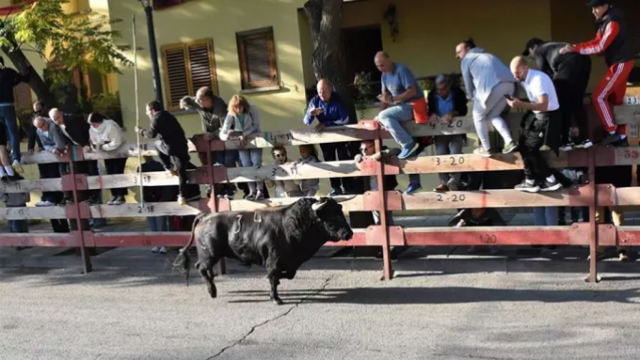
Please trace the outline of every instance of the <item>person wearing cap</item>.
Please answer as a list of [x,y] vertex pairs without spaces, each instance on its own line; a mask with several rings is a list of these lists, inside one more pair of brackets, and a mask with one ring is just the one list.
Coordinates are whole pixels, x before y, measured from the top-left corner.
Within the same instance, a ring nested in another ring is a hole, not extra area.
[[516,82],[506,65],[495,56],[476,46],[472,38],[456,45],[456,56],[461,62],[461,70],[468,98],[473,101],[473,119],[481,146],[474,150],[474,154],[487,158],[493,156],[490,142],[487,124],[489,120],[502,138],[505,145],[502,152],[506,154],[513,152],[517,147],[513,139],[509,128],[501,114],[507,105],[505,97],[515,96]]
[[[585,149],[594,145],[588,138],[588,120],[584,104],[584,98],[591,72],[591,59],[587,56],[574,53],[560,54],[560,50],[567,44],[558,42],[546,42],[538,38],[532,38],[527,42],[523,55],[534,60],[539,70],[543,71],[552,78],[558,97],[562,116],[561,133],[561,151],[569,151],[574,148]],[[576,144],[570,141],[570,131],[572,120],[574,118],[579,130],[579,134]]]
[[548,123],[561,121],[559,101],[551,78],[543,72],[529,68],[524,56],[517,56],[512,61],[510,67],[515,78],[519,81],[526,91],[529,102],[523,102],[515,98],[507,99],[507,103],[514,109],[522,109],[533,112],[533,114],[527,113],[522,122],[522,130],[519,140],[518,148],[522,156],[524,166],[525,180],[515,187],[516,190],[533,193],[540,191],[553,191],[561,189],[562,185],[555,177],[546,161],[542,156],[540,149],[546,139],[550,147],[557,151],[559,143],[559,134],[548,131]]
[[608,0],[591,0],[587,5],[591,6],[593,14],[598,25],[598,29],[595,40],[574,45],[568,44],[560,50],[561,55],[574,52],[585,55],[595,55],[603,53],[608,69],[605,75],[593,93],[593,102],[600,119],[609,134],[602,142],[603,146],[609,144],[623,146],[627,143],[623,125],[618,129],[615,122],[613,112],[609,100],[615,105],[622,105],[626,91],[628,78],[634,66],[632,46],[626,24],[623,18],[623,13],[619,8],[612,6]]

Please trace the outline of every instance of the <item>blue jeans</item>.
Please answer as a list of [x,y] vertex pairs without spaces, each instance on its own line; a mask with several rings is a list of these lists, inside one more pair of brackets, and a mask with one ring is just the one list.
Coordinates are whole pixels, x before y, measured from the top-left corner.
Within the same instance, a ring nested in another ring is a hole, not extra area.
[[378,116],[378,120],[389,132],[393,138],[400,146],[404,147],[415,142],[414,140],[408,132],[399,123],[413,119],[413,108],[411,104],[402,104],[397,106],[391,107],[380,112]]
[[15,111],[14,105],[7,105],[5,106],[0,106],[0,121],[7,129],[12,157],[13,160],[21,161],[20,146],[20,141],[18,132],[17,121],[17,117]]
[[237,150],[228,150],[226,151],[222,151],[213,153],[215,157],[214,161],[219,164],[223,165],[228,168],[236,167],[236,163],[239,159],[239,155]]
[[558,207],[535,207],[534,210],[534,222],[536,226],[558,226]]
[[[462,148],[464,143],[464,139],[462,135],[454,135],[450,136],[436,136],[434,140],[435,140],[436,152],[437,155],[449,155],[462,154]],[[439,174],[440,183],[446,185],[450,178],[459,183],[460,183],[461,172],[456,173],[443,173]]]
[[[260,168],[262,164],[262,157],[263,149],[249,149],[247,150],[238,150],[240,161],[243,167],[249,167]],[[251,193],[255,193],[257,186],[257,182],[249,182],[247,184]],[[260,189],[264,188],[264,186],[260,184]]]
[[147,222],[151,231],[154,232],[164,232],[168,231],[168,216],[159,216],[157,217],[151,217],[147,218]]
[[28,224],[27,220],[9,220],[10,230],[11,233],[28,233]]

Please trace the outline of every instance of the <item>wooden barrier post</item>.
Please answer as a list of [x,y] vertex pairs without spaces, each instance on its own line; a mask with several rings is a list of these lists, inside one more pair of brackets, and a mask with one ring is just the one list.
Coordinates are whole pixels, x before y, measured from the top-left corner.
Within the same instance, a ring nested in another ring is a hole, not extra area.
[[[206,163],[209,179],[210,193],[210,197],[209,206],[212,213],[218,212],[217,194],[216,193],[213,166],[212,152],[211,141],[207,141],[207,153],[206,151],[207,165]],[[218,270],[220,276],[226,274],[226,265],[225,258],[221,257],[218,263]],[[222,164],[223,166],[226,164]],[[225,170],[226,172],[226,165]]]
[[[69,146],[70,156],[68,154],[68,159],[69,171],[72,185],[73,203],[76,213],[76,226],[75,235],[79,241],[79,246],[83,268],[83,272],[86,274],[92,271],[92,267],[90,255],[86,248],[84,232],[90,229],[84,229],[83,218],[80,203],[80,198],[78,192],[78,180],[75,173],[74,162],[84,160],[82,155],[83,153],[81,148],[72,145]],[[81,154],[78,157],[76,150]],[[82,174],[86,179],[86,174]]]
[[589,167],[588,165],[589,179],[589,229],[590,227],[589,236],[590,268],[589,275],[586,280],[588,282],[595,283],[598,281],[597,276],[597,257],[598,235],[596,219],[597,203],[597,189],[595,175],[596,168],[595,167],[595,156],[596,154],[595,147],[591,147],[588,151]]
[[[387,216],[387,208],[385,196],[384,179],[384,168],[383,159],[380,159],[380,161],[376,161],[376,172],[378,188],[377,195],[377,202],[379,211],[380,221],[379,225],[382,230],[383,239],[382,240],[383,266],[384,280],[389,280],[393,277],[393,272],[391,264],[390,243],[389,226]],[[374,141],[375,150],[376,154],[382,151],[382,142],[380,134],[380,125],[376,122],[374,122],[378,135]]]

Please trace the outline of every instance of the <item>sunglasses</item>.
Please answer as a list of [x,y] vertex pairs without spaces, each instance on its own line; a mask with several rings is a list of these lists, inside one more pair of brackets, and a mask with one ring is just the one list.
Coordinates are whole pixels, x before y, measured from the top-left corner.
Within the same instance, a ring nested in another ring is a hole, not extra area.
[[375,146],[371,145],[370,146],[362,147],[360,149],[361,152],[365,152],[369,149]]
[[281,154],[277,153],[273,155],[278,158],[285,157],[286,157],[286,154]]

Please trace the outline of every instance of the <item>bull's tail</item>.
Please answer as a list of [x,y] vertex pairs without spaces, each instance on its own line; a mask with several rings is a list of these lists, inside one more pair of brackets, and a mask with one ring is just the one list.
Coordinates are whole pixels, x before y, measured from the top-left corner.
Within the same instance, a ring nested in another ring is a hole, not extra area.
[[192,228],[191,235],[188,243],[183,248],[179,250],[179,253],[173,263],[173,268],[185,274],[187,286],[189,286],[189,275],[190,265],[191,261],[188,253],[189,249],[192,245],[195,237],[195,231],[197,226],[200,221],[207,213],[202,213],[197,215],[193,223]]

